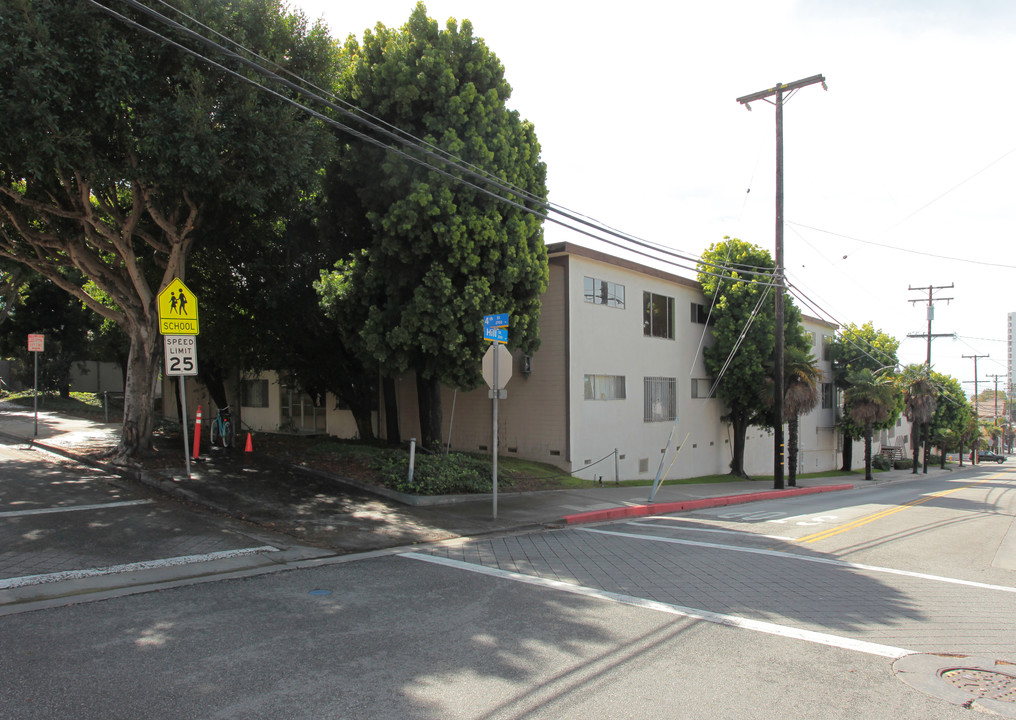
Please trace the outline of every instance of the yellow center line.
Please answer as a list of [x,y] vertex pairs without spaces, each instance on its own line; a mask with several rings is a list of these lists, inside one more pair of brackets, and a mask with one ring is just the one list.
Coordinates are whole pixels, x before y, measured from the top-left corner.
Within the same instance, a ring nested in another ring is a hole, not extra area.
[[859,527],[904,510],[940,497],[972,487],[990,480],[997,479],[997,475],[985,478],[966,485],[930,494],[916,499],[902,505],[897,506],[857,519],[846,524],[799,538],[797,543],[808,543],[828,538]]

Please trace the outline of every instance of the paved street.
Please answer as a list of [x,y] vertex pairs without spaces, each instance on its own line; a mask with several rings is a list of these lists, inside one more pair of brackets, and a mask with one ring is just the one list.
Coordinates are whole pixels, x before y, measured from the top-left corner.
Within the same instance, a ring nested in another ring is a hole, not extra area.
[[[241,565],[196,585],[194,577],[153,579],[141,594],[98,593],[103,602],[56,603],[0,618],[0,645],[11,650],[0,658],[0,717],[428,718],[956,718],[972,712],[961,706],[980,697],[939,677],[940,667],[987,668],[996,681],[1016,658],[1016,585],[1012,558],[1016,471],[993,466],[913,479],[847,493],[829,493],[606,523],[478,537],[342,557],[289,548],[259,554],[290,557],[271,563],[288,573]],[[162,538],[147,548],[174,548],[175,537],[234,549],[257,548],[257,535],[210,516],[165,515],[155,498],[137,496],[102,474],[36,464],[10,475],[23,479],[4,490],[5,507],[55,506],[53,499],[66,490],[65,505],[86,508],[63,513],[58,524],[47,514],[17,516],[13,541],[57,545],[63,531],[110,535],[110,555],[91,564],[135,557],[118,551],[120,536]],[[984,699],[977,702],[1016,717],[1014,702]]]
[[281,561],[275,557],[305,557],[311,549],[293,548],[291,542],[249,526],[186,507],[158,493],[106,471],[90,468],[22,444],[0,442],[0,613],[15,612],[21,604],[44,598],[58,601],[102,589],[114,575],[122,586],[141,585],[165,579],[170,568],[174,578],[201,576],[248,567],[270,567]]

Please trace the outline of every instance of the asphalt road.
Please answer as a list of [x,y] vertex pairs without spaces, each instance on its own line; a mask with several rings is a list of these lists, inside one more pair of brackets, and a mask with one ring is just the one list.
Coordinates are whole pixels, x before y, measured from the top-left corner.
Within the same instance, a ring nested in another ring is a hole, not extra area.
[[[679,515],[504,536],[459,540],[385,553],[310,560],[281,572],[199,583],[0,617],[0,718],[761,718],[958,718],[972,714],[959,703],[975,699],[967,690],[947,701],[949,687],[931,670],[910,672],[901,663],[925,657],[965,668],[989,659],[1016,661],[1016,586],[1011,559],[1015,470],[994,466],[853,492],[811,496]],[[119,502],[120,495],[87,499]]]

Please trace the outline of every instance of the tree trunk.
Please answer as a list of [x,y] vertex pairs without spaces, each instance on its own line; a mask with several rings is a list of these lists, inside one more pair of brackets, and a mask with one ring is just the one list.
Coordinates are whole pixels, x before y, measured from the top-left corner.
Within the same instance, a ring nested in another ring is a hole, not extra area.
[[872,432],[871,424],[866,427],[864,440],[865,442],[865,480],[872,480],[871,464]]
[[442,414],[440,384],[435,378],[424,378],[418,375],[416,379],[422,446],[430,451],[440,447],[442,440]]
[[399,415],[395,382],[393,378],[385,376],[382,380],[386,427],[385,438],[390,444],[401,444],[401,439],[399,421]]
[[843,433],[843,441],[842,464],[841,471],[848,473],[852,471],[852,465],[853,445],[854,439]]
[[744,459],[746,439],[746,433],[748,425],[747,421],[744,417],[738,416],[730,418],[733,434],[733,452],[730,466],[731,470],[731,474],[745,478],[749,478],[744,469]]
[[912,425],[911,438],[913,467],[912,468],[912,474],[918,474],[919,458],[919,453],[921,434],[921,427],[919,422],[915,420]]
[[796,487],[796,475],[798,462],[799,422],[799,416],[793,414],[788,421],[788,425],[789,463],[787,469],[788,487]]
[[923,473],[927,475],[930,449],[930,422],[925,422],[923,425]]
[[160,357],[158,351],[160,336],[157,330],[156,319],[154,315],[149,323],[132,323],[128,333],[131,341],[131,346],[128,362],[128,370],[125,388],[122,435],[119,445],[112,452],[112,462],[124,463],[138,453],[150,450],[152,446],[152,438],[155,391],[161,368]]

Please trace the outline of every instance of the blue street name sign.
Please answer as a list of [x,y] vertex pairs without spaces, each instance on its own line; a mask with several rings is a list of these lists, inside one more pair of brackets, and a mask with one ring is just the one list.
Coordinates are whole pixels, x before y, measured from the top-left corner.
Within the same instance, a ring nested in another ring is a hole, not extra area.
[[484,339],[501,343],[508,343],[508,333],[506,329],[497,327],[484,327]]
[[509,324],[509,317],[508,313],[499,313],[490,315],[484,316],[483,323],[484,328],[498,328],[507,327]]

